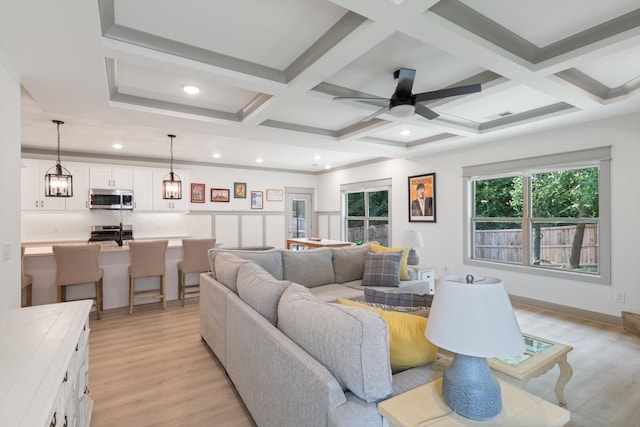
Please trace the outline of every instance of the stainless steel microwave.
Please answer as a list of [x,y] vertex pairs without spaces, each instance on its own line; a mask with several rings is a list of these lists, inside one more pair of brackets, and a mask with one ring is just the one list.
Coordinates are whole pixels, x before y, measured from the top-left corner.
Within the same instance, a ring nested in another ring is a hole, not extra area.
[[134,205],[133,198],[133,190],[113,189],[90,189],[89,199],[90,201],[90,209],[112,209],[116,210],[121,209],[128,210],[132,210]]

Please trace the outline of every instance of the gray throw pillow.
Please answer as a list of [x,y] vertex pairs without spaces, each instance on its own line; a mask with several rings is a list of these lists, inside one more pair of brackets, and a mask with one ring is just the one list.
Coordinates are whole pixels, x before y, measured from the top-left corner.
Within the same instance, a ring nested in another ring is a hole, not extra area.
[[357,301],[370,307],[377,308],[387,311],[393,311],[405,313],[427,318],[429,317],[430,307],[415,307],[395,306],[386,304],[369,302],[363,301]]
[[369,252],[365,255],[364,272],[362,282],[362,286],[373,286],[396,287],[400,285],[400,264],[402,252]]
[[365,302],[372,303],[386,304],[391,306],[412,307],[431,307],[433,295],[426,294],[404,293],[386,292],[373,289],[364,289]]

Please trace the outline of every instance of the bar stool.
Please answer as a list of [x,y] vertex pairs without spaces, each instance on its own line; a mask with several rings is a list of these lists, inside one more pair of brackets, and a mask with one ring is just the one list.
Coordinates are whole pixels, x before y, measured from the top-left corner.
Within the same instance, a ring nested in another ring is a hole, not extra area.
[[[135,301],[141,301],[157,299],[162,300],[163,309],[166,310],[165,275],[165,255],[168,244],[168,240],[156,240],[152,241],[130,241],[128,244],[130,256],[129,277],[129,313],[132,314]],[[135,291],[135,279],[146,277],[155,277],[160,276],[160,288]]]
[[179,261],[177,266],[178,270],[178,277],[179,297],[182,301],[182,306],[184,307],[187,294],[199,294],[199,282],[191,285],[186,285],[186,275],[189,273],[201,273],[211,271],[211,267],[208,254],[208,250],[215,247],[216,238],[203,238],[199,239],[182,239],[183,259]]
[[24,268],[25,245],[21,245],[21,269],[22,273],[21,282],[21,287],[22,293],[26,293],[25,303],[21,303],[22,307],[32,306],[32,291],[33,275],[25,273]]
[[99,320],[103,304],[102,300],[103,270],[99,265],[100,244],[96,243],[88,244],[66,245],[53,245],[52,248],[56,264],[57,301],[62,302],[68,301],[66,297],[66,290],[67,286],[83,284],[94,282],[95,286],[95,297],[93,298],[96,308],[97,319]]

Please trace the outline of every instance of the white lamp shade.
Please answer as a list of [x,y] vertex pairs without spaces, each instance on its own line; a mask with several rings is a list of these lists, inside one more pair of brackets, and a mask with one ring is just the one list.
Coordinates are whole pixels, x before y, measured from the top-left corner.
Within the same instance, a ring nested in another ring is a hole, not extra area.
[[403,245],[407,247],[414,248],[420,248],[424,247],[423,239],[420,232],[415,230],[409,230],[405,232]]
[[460,354],[479,357],[502,357],[513,356],[523,353],[525,349],[522,334],[503,283],[497,280],[487,280],[470,284],[445,280],[446,276],[438,284],[435,291],[425,335],[429,341],[447,350]]

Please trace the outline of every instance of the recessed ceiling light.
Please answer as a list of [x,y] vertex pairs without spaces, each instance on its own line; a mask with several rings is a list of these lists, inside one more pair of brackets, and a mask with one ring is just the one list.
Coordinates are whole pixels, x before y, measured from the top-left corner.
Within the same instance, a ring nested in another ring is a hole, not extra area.
[[316,161],[317,161],[321,159],[321,156],[317,155],[314,157],[315,162]]
[[411,131],[406,129],[404,130],[403,130],[399,133],[403,136],[409,136],[411,133]]
[[112,149],[113,148],[117,150],[121,149],[123,147],[122,144],[116,143],[112,145]]
[[221,157],[222,156],[218,153],[214,153],[212,156],[213,158],[217,158],[216,159]]
[[261,158],[256,158],[256,162],[259,163],[263,163],[263,159]]
[[187,93],[187,94],[194,95],[198,94],[200,92],[200,88],[196,86],[192,85],[183,85],[182,87],[183,91]]
[[326,169],[330,169],[331,167],[331,165],[327,164],[327,166],[326,164],[324,168]]

